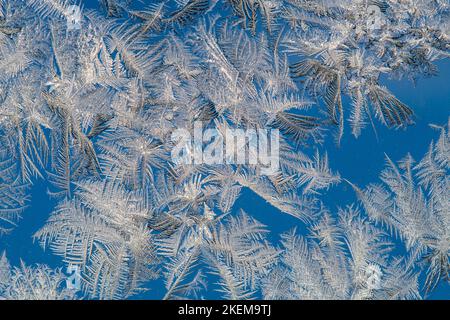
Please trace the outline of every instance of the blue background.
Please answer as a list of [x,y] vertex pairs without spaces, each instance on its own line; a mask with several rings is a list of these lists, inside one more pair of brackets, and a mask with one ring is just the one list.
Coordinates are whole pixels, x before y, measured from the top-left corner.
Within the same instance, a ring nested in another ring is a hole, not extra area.
[[[415,87],[412,82],[383,79],[383,83],[403,102],[414,109],[416,124],[404,130],[394,130],[385,128],[377,123],[376,127],[378,139],[369,125],[356,140],[351,134],[351,130],[346,123],[344,138],[338,148],[329,135],[322,149],[327,150],[332,169],[339,172],[342,177],[361,187],[373,182],[379,182],[379,175],[385,164],[385,154],[397,162],[409,152],[417,160],[421,159],[427,151],[430,142],[437,139],[439,132],[429,127],[429,123],[445,125],[449,116],[450,98],[450,60],[438,62],[439,76],[419,80]],[[17,228],[9,234],[0,238],[0,253],[5,250],[12,266],[18,266],[21,258],[28,265],[36,263],[48,264],[52,268],[63,266],[60,258],[52,254],[49,250],[45,251],[38,244],[33,242],[32,235],[43,226],[56,203],[47,196],[48,185],[43,180],[37,180],[31,190],[32,199]],[[271,238],[276,242],[279,238],[279,234],[295,227],[300,234],[306,232],[306,226],[298,220],[280,212],[268,205],[255,194],[246,189],[234,207],[241,208],[261,222],[267,225],[271,233]],[[353,203],[357,200],[353,191],[344,181],[323,194],[322,199],[331,212],[337,212],[337,208]],[[149,291],[132,297],[134,299],[161,299],[166,293],[161,279],[148,283]],[[450,286],[442,282],[427,299],[450,299]],[[96,8],[97,1],[82,1],[83,8]],[[209,287],[205,294],[205,298],[219,298]]]

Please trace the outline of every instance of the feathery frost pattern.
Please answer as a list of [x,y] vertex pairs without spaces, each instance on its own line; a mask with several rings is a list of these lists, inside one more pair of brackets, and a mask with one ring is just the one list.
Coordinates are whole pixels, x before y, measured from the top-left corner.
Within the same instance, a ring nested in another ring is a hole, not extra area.
[[[362,299],[425,299],[441,284],[450,285],[450,118],[432,126],[439,133],[418,161],[408,154],[401,160],[386,156],[386,166],[378,180],[362,187],[339,173],[340,165],[325,147],[333,139],[332,148],[340,148],[344,139],[359,139],[368,125],[376,132],[382,127],[407,130],[417,122],[413,106],[401,101],[382,79],[412,80],[438,75],[437,61],[450,57],[450,2],[446,0],[343,0],[321,1],[299,0],[169,0],[147,1],[99,0],[91,10],[85,1],[57,0],[0,0],[0,237],[6,239],[20,226],[23,213],[49,217],[31,237],[47,253],[58,257],[61,267],[54,269],[43,264],[26,265],[27,257],[17,266],[10,265],[8,249],[0,258],[0,299],[125,299],[151,291],[159,299]],[[258,221],[251,210],[242,208],[248,193],[293,223],[290,229],[277,235],[270,224]],[[336,203],[328,209],[323,200],[331,189],[340,184],[350,186],[354,204]],[[34,201],[55,201],[52,213],[33,210]],[[37,183],[46,183],[47,193],[31,201],[32,190]]]

